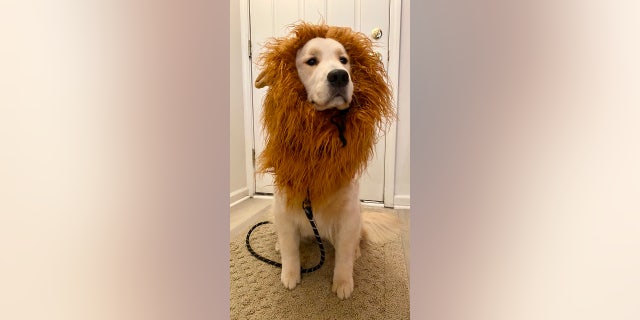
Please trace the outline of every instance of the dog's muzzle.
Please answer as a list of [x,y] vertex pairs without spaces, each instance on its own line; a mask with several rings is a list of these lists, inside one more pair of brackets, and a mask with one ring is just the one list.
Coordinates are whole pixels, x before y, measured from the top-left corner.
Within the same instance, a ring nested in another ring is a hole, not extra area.
[[350,75],[346,70],[342,69],[334,69],[327,74],[327,81],[330,88],[330,94],[331,96],[330,101],[339,101],[335,99],[340,99],[348,104],[341,106],[337,106],[338,109],[345,109],[349,107],[348,102],[351,99],[348,97],[347,88],[350,81]]

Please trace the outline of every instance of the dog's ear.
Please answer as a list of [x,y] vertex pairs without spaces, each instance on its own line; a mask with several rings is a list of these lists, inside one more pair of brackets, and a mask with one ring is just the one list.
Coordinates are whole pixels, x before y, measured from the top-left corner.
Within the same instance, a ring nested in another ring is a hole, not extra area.
[[257,77],[255,81],[255,84],[256,88],[262,88],[269,85],[269,79],[266,75],[266,70],[263,70]]

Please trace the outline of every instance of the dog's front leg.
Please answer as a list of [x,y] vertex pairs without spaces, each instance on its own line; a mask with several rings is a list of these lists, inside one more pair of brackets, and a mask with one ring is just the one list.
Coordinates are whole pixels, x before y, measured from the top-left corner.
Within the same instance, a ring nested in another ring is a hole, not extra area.
[[336,259],[333,277],[332,291],[337,294],[338,298],[342,299],[349,298],[354,289],[353,270],[354,263],[359,242],[359,237],[355,237],[351,235],[342,234],[336,243],[335,254]]
[[354,289],[353,270],[354,262],[359,251],[361,220],[358,206],[357,205],[350,209],[346,209],[350,212],[345,215],[336,236],[335,247],[335,255],[336,259],[333,278],[332,291],[341,299],[349,298]]
[[296,223],[284,217],[288,212],[281,212],[275,214],[276,229],[282,263],[281,280],[284,286],[289,289],[293,289],[301,280],[301,274],[299,248],[300,238],[300,232]]
[[[283,230],[278,232],[278,236],[280,245],[280,251],[282,262],[281,280],[284,286],[289,289],[294,289],[301,280],[301,274],[299,250],[300,235],[297,230]],[[289,226],[281,229],[290,229]]]

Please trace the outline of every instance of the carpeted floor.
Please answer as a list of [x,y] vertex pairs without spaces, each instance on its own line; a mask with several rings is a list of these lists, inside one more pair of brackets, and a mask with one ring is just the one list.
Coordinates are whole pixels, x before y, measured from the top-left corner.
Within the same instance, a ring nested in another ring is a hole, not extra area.
[[[245,246],[245,237],[250,226],[232,238],[230,244],[230,289],[231,319],[369,319],[409,319],[409,281],[401,237],[383,245],[363,245],[362,255],[356,262],[354,268],[354,292],[350,298],[342,301],[331,291],[332,273],[334,265],[334,250],[331,245],[325,244],[327,253],[325,262],[321,269],[309,274],[303,274],[301,283],[293,290],[285,289],[280,281],[280,269],[258,260],[249,253]],[[276,236],[273,223],[257,227],[251,236],[251,245],[256,252],[275,261],[280,261],[279,255],[275,250]],[[310,242],[301,245],[301,261],[303,267],[312,267],[319,261],[319,250],[316,243]],[[265,216],[256,219],[262,221]]]

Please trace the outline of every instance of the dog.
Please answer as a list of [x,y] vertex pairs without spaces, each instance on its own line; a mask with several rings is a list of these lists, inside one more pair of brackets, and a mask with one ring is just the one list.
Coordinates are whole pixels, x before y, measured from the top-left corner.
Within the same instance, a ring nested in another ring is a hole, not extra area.
[[316,225],[321,238],[329,241],[335,247],[335,266],[333,272],[332,290],[340,300],[350,297],[354,290],[353,270],[355,261],[361,254],[361,242],[382,243],[397,235],[402,228],[396,216],[377,212],[362,212],[359,197],[359,179],[372,155],[377,140],[395,118],[390,88],[384,66],[373,50],[373,43],[363,34],[347,28],[302,22],[293,25],[289,36],[270,39],[260,57],[258,63],[262,70],[256,79],[256,88],[268,87],[263,104],[262,123],[266,138],[265,149],[258,158],[260,173],[273,173],[275,190],[273,216],[278,240],[276,246],[282,258],[281,282],[287,289],[293,289],[301,282],[300,243],[302,239],[315,236],[302,207],[303,201],[310,200]]

